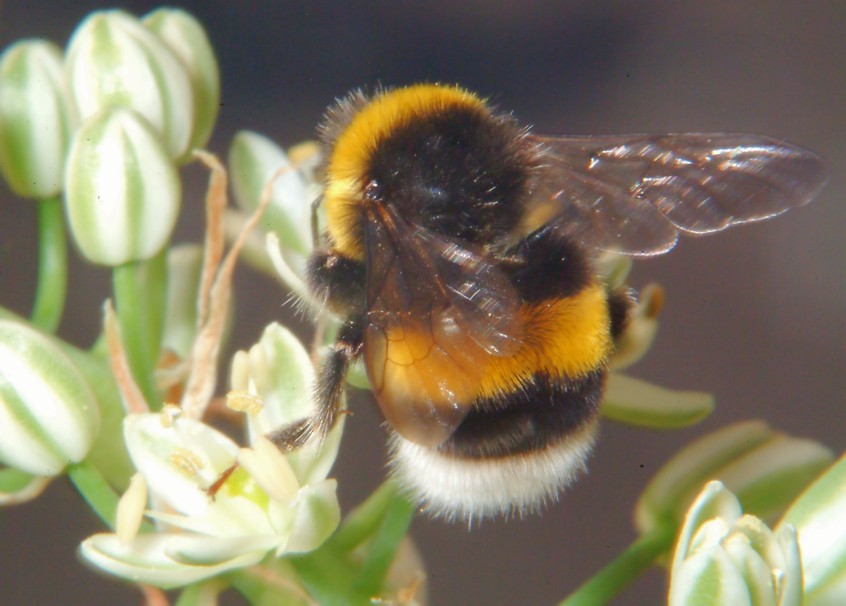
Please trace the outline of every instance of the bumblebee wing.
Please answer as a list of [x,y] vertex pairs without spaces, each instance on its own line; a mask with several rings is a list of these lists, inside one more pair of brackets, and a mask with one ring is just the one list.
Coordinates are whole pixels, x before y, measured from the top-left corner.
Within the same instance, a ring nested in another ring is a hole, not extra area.
[[368,260],[367,277],[368,320],[364,333],[364,359],[378,403],[390,424],[408,440],[434,447],[448,438],[467,413],[474,398],[490,357],[511,354],[521,343],[521,326],[518,320],[519,299],[511,283],[484,254],[473,252],[444,237],[409,223],[387,208],[367,222],[365,233]]
[[538,216],[552,217],[566,233],[590,247],[636,255],[654,255],[669,251],[676,243],[679,231],[699,235],[723,230],[734,225],[766,219],[810,202],[826,182],[827,171],[821,158],[809,151],[771,138],[745,134],[672,134],[568,137],[535,137],[542,148],[543,168],[531,201]]

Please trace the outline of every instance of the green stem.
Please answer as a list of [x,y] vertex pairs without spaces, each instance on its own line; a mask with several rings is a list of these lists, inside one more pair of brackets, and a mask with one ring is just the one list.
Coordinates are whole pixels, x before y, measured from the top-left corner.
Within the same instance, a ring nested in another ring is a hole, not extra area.
[[674,529],[660,527],[638,539],[599,572],[583,584],[564,601],[560,602],[559,606],[600,606],[607,603],[628,585],[654,564],[656,559],[671,548],[675,534]]
[[370,604],[370,596],[357,590],[355,585],[356,579],[356,572],[353,562],[348,558],[343,557],[336,551],[330,549],[325,545],[317,550],[303,557],[291,557],[290,561],[301,581],[313,598],[322,606],[365,606]]
[[150,260],[129,263],[115,267],[113,271],[113,288],[115,296],[117,312],[124,346],[132,374],[151,409],[158,410],[161,406],[155,387],[154,372],[157,364],[163,324],[166,287],[166,250]]
[[[110,529],[115,529],[117,507],[120,497],[115,491],[96,467],[87,461],[69,466],[67,470],[68,476],[71,481],[91,508]],[[143,521],[139,531],[146,533],[156,530],[149,521]]]
[[393,481],[388,480],[379,487],[361,504],[348,514],[341,527],[329,541],[333,549],[341,551],[351,551],[371,537],[383,520],[386,512],[391,505],[397,494],[398,488]]
[[67,248],[62,204],[59,196],[38,200],[39,250],[38,283],[31,318],[33,324],[47,332],[55,332],[59,325],[63,313],[66,296],[67,278]]
[[119,497],[98,470],[89,463],[84,461],[68,467],[68,475],[71,481],[86,501],[100,518],[113,530],[116,518],[116,511]]
[[395,494],[368,549],[356,586],[364,595],[376,596],[382,589],[389,569],[394,560],[399,546],[406,534],[413,518],[415,509],[414,505],[401,495]]

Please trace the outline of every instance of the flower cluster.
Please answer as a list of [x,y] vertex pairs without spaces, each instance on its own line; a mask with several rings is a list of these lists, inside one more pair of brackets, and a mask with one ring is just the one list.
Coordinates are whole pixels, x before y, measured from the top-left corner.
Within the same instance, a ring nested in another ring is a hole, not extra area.
[[[290,330],[272,322],[255,345],[231,357],[228,396],[216,399],[221,352],[234,325],[232,277],[238,255],[284,285],[307,309],[321,309],[305,288],[304,269],[323,219],[311,201],[319,197],[320,149],[309,141],[286,151],[259,133],[239,132],[228,151],[228,173],[214,156],[199,150],[211,137],[219,108],[220,86],[216,58],[202,26],[183,10],[159,9],[139,19],[122,11],[95,12],[79,25],[64,52],[50,42],[28,40],[10,46],[0,57],[0,171],[14,194],[35,200],[39,217],[39,272],[35,304],[28,320],[0,306],[0,504],[21,503],[39,496],[50,480],[67,475],[104,523],[104,531],[87,538],[79,549],[85,562],[143,587],[150,602],[165,599],[159,589],[183,588],[184,603],[213,603],[217,593],[233,587],[251,603],[425,604],[426,590],[422,564],[406,534],[414,508],[389,481],[342,521],[335,480],[329,477],[340,445],[344,415],[324,440],[284,453],[267,436],[313,411],[314,360]],[[669,565],[669,605],[832,606],[846,602],[846,458],[830,465],[834,455],[818,443],[775,431],[762,422],[753,421],[722,428],[687,445],[655,475],[634,507],[638,539],[621,559],[573,594],[564,604],[605,603],[640,571],[655,563]],[[667,390],[619,373],[647,352],[657,332],[664,291],[648,285],[615,347],[602,414],[612,420],[652,428],[688,427],[709,415],[715,405],[709,394]],[[65,223],[83,259],[112,271],[113,293],[104,307],[103,335],[85,351],[57,337],[67,286]],[[180,167],[196,158],[210,168],[204,245],[170,243],[183,204]],[[611,254],[599,266],[609,290],[623,288],[632,262]],[[211,412],[234,418],[247,429],[244,447],[208,423]],[[367,375],[354,365],[347,378],[351,385],[368,388]],[[237,209],[227,208],[227,176],[231,175]]]

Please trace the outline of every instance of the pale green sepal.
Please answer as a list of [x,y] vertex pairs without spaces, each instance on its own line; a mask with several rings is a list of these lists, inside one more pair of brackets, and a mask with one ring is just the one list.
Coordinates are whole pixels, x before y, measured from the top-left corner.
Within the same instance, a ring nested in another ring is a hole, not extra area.
[[259,204],[263,189],[280,168],[287,167],[288,171],[278,176],[273,185],[271,202],[261,219],[266,231],[276,232],[284,249],[290,248],[303,255],[308,254],[311,249],[311,204],[305,180],[291,163],[283,150],[268,138],[253,132],[241,131],[234,138],[229,151],[228,160],[230,176],[236,202],[247,212],[252,212]]
[[337,488],[337,482],[333,479],[327,479],[303,487],[298,494],[298,502],[290,536],[284,550],[280,548],[277,555],[281,555],[283,551],[289,553],[302,553],[311,551],[322,545],[337,528],[340,522],[341,516],[340,508],[336,494]]
[[600,412],[606,418],[628,424],[662,429],[683,427],[695,424],[711,414],[714,408],[714,400],[712,395],[701,392],[671,390],[620,374],[610,372]]
[[0,469],[0,506],[21,504],[37,498],[44,490],[50,482],[51,478],[38,477],[13,468]]

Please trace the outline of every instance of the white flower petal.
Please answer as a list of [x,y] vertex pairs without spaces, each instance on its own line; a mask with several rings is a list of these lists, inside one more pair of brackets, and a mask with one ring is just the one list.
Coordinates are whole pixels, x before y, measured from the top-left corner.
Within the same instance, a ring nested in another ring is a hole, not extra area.
[[[241,352],[236,354],[232,367],[232,385],[234,389],[246,389],[253,386],[264,407],[258,415],[250,415],[248,425],[252,442],[257,437],[306,418],[313,413],[315,405],[313,395],[315,373],[310,356],[297,337],[281,325],[273,323],[266,328],[259,342],[250,349],[246,356]],[[301,485],[325,479],[335,460],[340,442],[344,421],[342,415],[325,440],[319,443],[312,441],[285,456]]]
[[237,495],[231,496],[226,488],[218,493],[203,515],[181,515],[169,512],[151,511],[147,513],[148,517],[179,528],[205,535],[222,538],[229,538],[247,535],[272,535],[276,533],[271,523],[264,505],[267,500],[265,495],[262,505],[245,496]]
[[209,561],[202,565],[191,565],[176,561],[169,556],[168,552],[179,553],[187,547],[192,554],[198,549],[195,539],[187,540],[184,535],[159,533],[137,536],[131,543],[125,544],[114,534],[99,534],[88,538],[80,545],[80,553],[87,561],[105,571],[136,583],[149,584],[167,589],[184,585],[215,576],[225,571],[252,565],[260,561],[268,550],[264,546],[243,552],[244,544],[238,545],[239,549],[221,550],[219,539],[205,538],[205,544],[210,551],[228,554],[215,561]]
[[307,552],[316,549],[334,532],[340,522],[340,507],[336,496],[337,485],[336,481],[330,479],[303,487],[299,492],[295,518],[292,527],[291,534],[285,547],[285,551],[289,553]]
[[265,553],[275,547],[279,541],[279,537],[268,535],[245,535],[228,538],[215,538],[193,535],[178,535],[179,539],[168,542],[165,548],[167,556],[179,563],[191,565],[211,565],[237,557],[242,554],[258,551]]
[[158,414],[153,413],[142,415],[129,415],[124,422],[124,435],[128,451],[137,469],[145,475],[151,492],[177,511],[190,515],[203,515],[208,511],[209,499],[205,491],[235,460],[238,450],[237,445],[226,436],[201,422],[187,418],[178,418],[168,427],[163,426]]

